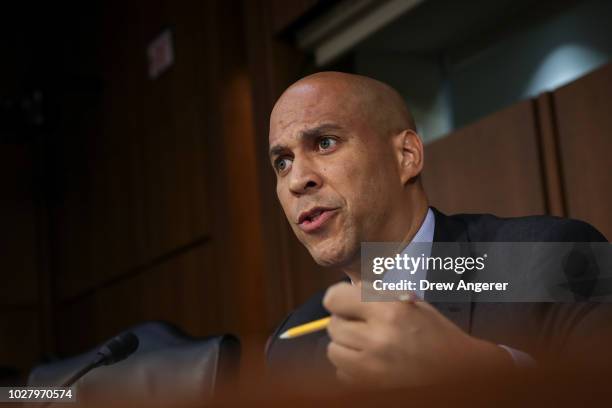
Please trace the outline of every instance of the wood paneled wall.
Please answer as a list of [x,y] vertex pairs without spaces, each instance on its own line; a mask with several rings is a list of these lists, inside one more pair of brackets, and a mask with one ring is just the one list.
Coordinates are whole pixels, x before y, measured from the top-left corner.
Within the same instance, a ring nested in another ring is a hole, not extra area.
[[[47,21],[54,40],[38,40],[31,65],[48,63],[45,47],[55,45],[68,51],[54,55],[60,75],[51,79],[54,131],[48,142],[49,184],[43,187],[49,194],[49,255],[44,268],[40,268],[39,241],[48,237],[37,230],[39,212],[47,210],[33,202],[32,160],[28,152],[2,146],[2,206],[3,244],[2,327],[0,363],[19,366],[24,372],[43,355],[70,355],[90,347],[130,325],[149,319],[170,320],[195,336],[229,331],[255,340],[259,359],[267,335],[290,307],[291,291],[288,269],[279,265],[298,264],[282,250],[288,230],[276,203],[267,156],[267,134],[255,131],[264,124],[272,101],[303,66],[303,57],[275,35],[317,1],[303,1],[299,10],[282,2],[200,1],[176,2],[162,1],[106,2],[95,5],[76,21],[55,8]],[[175,48],[175,65],[154,81],[147,77],[146,46],[164,27],[172,30]],[[289,58],[285,74],[269,72],[269,65]],[[12,337],[16,331],[26,339]]]
[[0,276],[2,281],[0,285],[0,365],[16,367],[23,370],[34,363],[43,346],[40,312],[40,281],[39,277],[41,232],[39,228],[39,215],[35,181],[36,165],[36,152],[31,144],[1,144],[0,149],[0,224]]
[[270,0],[270,5],[269,14],[271,18],[271,25],[273,33],[277,34],[313,9],[316,5],[322,2],[322,0],[293,0],[289,2],[282,0]]
[[493,213],[499,216],[516,216],[540,214],[546,213],[544,182],[540,160],[537,122],[532,101],[525,101],[502,110],[426,146],[423,180],[431,205],[447,213]]
[[612,65],[608,65],[551,93],[543,94],[534,99],[521,102],[493,114],[428,145],[426,149],[424,180],[431,204],[448,213],[468,213],[487,212],[502,216],[515,216],[546,214],[575,218],[589,222],[597,228],[609,239],[612,234],[612,162],[609,158],[612,148],[612,123],[607,108],[607,100],[612,98]]
[[612,65],[609,64],[584,77],[577,80],[553,92],[559,158],[561,165],[562,184],[568,216],[584,220],[593,224],[605,235],[608,240],[612,239],[612,116],[609,108],[612,97]]
[[[64,355],[81,351],[127,327],[152,318],[172,321],[194,336],[228,332],[244,335],[266,333],[264,278],[259,191],[254,142],[251,83],[248,72],[242,6],[239,1],[187,2],[113,2],[107,2],[97,26],[99,55],[89,74],[100,77],[103,87],[97,106],[88,119],[67,128],[57,153],[63,188],[53,214],[57,232],[56,299],[57,352]],[[171,27],[175,46],[175,64],[156,80],[147,78],[146,45],[165,27]]]
[[[33,256],[37,253],[37,243],[38,239],[34,171],[34,153],[30,145],[22,144],[4,144],[0,150],[0,184],[2,188],[0,195],[0,234],[2,245],[0,245],[0,259],[2,259],[3,283],[0,287],[0,297],[2,304],[17,305],[35,304],[38,300],[38,272],[37,257]],[[15,290],[22,287],[27,290]]]

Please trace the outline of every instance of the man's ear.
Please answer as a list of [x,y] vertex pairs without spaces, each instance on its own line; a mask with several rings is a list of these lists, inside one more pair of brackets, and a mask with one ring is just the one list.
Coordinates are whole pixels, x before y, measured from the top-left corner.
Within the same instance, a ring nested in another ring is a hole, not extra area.
[[422,170],[424,162],[424,153],[422,140],[418,134],[412,130],[404,130],[395,136],[395,146],[400,167],[400,176],[402,184],[405,184],[412,179],[418,176]]

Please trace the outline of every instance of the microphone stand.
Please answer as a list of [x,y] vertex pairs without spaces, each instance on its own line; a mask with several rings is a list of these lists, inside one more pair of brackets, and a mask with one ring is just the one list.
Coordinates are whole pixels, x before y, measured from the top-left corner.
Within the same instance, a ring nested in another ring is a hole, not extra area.
[[[59,387],[66,388],[71,386],[90,371],[104,364],[105,358],[107,357],[99,353],[96,356],[95,360],[94,360],[79,370],[62,383],[63,384]],[[47,401],[40,406],[40,408],[46,408],[50,406],[54,401]]]

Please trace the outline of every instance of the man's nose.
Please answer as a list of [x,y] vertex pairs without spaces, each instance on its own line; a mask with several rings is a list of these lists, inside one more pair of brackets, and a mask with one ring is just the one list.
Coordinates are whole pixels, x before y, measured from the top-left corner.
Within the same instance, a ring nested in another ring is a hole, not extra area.
[[301,195],[318,190],[321,186],[322,182],[321,178],[314,167],[309,162],[305,161],[294,160],[290,176],[289,188],[293,194]]

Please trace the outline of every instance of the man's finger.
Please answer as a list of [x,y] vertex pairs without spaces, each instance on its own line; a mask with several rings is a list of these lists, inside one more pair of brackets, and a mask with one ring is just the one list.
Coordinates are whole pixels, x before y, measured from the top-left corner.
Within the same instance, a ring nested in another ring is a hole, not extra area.
[[357,287],[345,282],[342,282],[329,287],[323,299],[323,306],[332,314],[338,315],[346,319],[361,320],[365,320],[367,313],[367,305],[361,302],[361,290]]
[[362,352],[356,351],[331,342],[328,346],[327,353],[330,360],[335,367],[338,378],[343,382],[350,384],[371,385],[377,383],[376,373],[364,365],[365,357]]
[[345,319],[337,315],[332,315],[331,319],[327,327],[328,333],[333,342],[337,343],[345,347],[353,349],[358,351],[363,349],[367,344],[367,338],[368,332],[366,323],[362,321]]
[[327,356],[331,363],[338,369],[354,377],[356,373],[360,373],[362,371],[360,363],[363,358],[360,351],[345,347],[332,341],[328,344],[327,351]]

